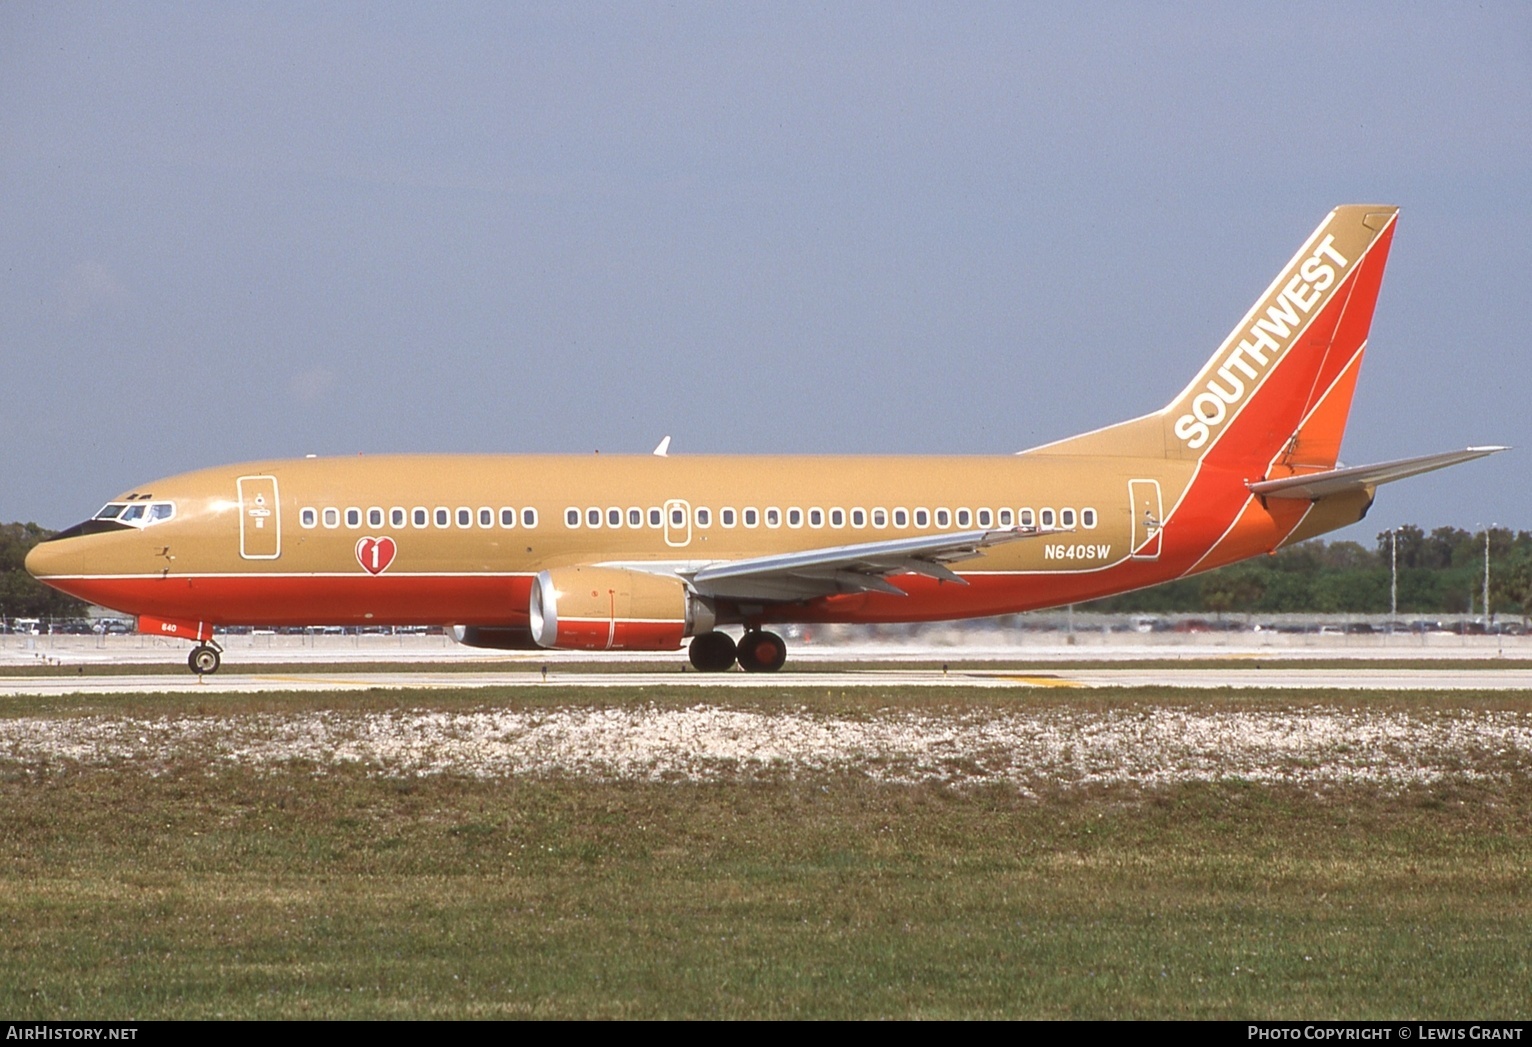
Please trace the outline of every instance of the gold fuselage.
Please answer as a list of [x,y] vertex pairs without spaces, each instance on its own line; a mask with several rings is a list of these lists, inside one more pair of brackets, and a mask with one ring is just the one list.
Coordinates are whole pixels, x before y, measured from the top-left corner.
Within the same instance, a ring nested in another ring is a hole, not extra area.
[[[50,584],[125,613],[226,624],[520,624],[526,622],[529,579],[539,571],[579,564],[639,564],[660,572],[803,550],[1037,521],[1067,532],[1007,543],[954,566],[967,586],[902,575],[906,597],[867,592],[723,611],[722,620],[910,621],[994,614],[1062,604],[1150,584],[1213,564],[1207,556],[1250,500],[1240,478],[1224,477],[1227,496],[1197,510],[1183,502],[1199,467],[1193,462],[1030,453],[991,457],[388,456],[259,462],[189,473],[141,486],[113,501],[173,502],[174,518],[145,527],[90,534],[38,546],[27,567]],[[1302,513],[1260,529],[1247,547],[1224,550],[1217,563],[1271,549],[1291,535]],[[1161,536],[1154,549],[1134,492],[1156,494],[1150,514]],[[393,545],[387,563],[367,562],[364,552],[386,537]],[[253,514],[259,490],[273,497]]]

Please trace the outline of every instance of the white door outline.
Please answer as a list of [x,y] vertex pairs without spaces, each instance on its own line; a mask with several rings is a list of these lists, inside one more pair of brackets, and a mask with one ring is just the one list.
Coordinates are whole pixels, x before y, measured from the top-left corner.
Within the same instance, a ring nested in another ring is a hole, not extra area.
[[[668,499],[664,505],[664,530],[666,545],[677,548],[689,545],[691,538],[691,514],[689,502],[679,499]],[[678,525],[674,521],[674,514],[679,511],[684,522]]]
[[1163,524],[1163,510],[1161,489],[1158,481],[1153,479],[1134,479],[1129,481],[1131,532],[1130,546],[1132,558],[1138,560],[1157,560],[1161,553]]
[[280,503],[276,476],[267,475],[251,475],[238,477],[240,525],[240,554],[242,558],[254,560],[275,560],[281,555]]

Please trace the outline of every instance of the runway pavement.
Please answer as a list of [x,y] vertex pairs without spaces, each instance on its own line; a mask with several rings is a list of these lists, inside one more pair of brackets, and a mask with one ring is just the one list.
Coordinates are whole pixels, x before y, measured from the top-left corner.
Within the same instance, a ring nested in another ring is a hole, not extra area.
[[510,687],[602,687],[831,689],[897,687],[961,688],[965,687],[1050,689],[1155,687],[1308,690],[1341,689],[1412,691],[1447,690],[1532,690],[1532,668],[1509,666],[1503,669],[1413,668],[1304,668],[1278,664],[1260,667],[1123,669],[1104,667],[1027,672],[1011,670],[913,670],[895,666],[831,672],[802,671],[763,675],[735,672],[712,674],[674,671],[589,672],[554,668],[547,676],[523,671],[445,672],[429,669],[376,672],[335,671],[255,673],[227,671],[199,679],[189,673],[129,675],[0,676],[0,696],[37,696],[171,693],[192,696],[243,693],[351,691],[373,689],[486,689]]

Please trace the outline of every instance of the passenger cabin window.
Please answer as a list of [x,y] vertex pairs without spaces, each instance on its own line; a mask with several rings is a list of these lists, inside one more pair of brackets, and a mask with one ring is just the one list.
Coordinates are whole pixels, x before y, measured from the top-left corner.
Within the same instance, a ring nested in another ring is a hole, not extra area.
[[537,527],[537,509],[528,507],[522,510],[522,526],[529,529]]
[[838,508],[832,508],[830,511],[830,522],[832,527],[841,528],[845,526],[846,516],[844,509]]
[[576,508],[571,508],[566,509],[566,527],[573,528],[578,528],[580,525],[580,511]]
[[991,510],[986,508],[980,508],[976,514],[976,522],[978,527],[983,528],[988,528],[993,526],[993,515]]
[[318,522],[318,515],[316,510],[311,507],[305,507],[300,510],[300,523],[303,528],[312,528],[316,526]]
[[935,513],[935,521],[938,528],[945,529],[950,527],[950,511],[944,508],[938,508]]
[[657,507],[651,507],[648,511],[648,523],[651,528],[658,528],[662,526],[663,520],[662,510]]
[[361,509],[354,507],[348,507],[345,511],[345,520],[347,528],[358,528],[361,524]]
[[814,507],[809,509],[809,522],[811,527],[820,528],[824,527],[824,511],[820,508]]
[[[879,529],[886,528],[888,524],[888,517],[886,509],[882,508],[873,508],[871,516],[872,526]],[[853,521],[855,525],[859,527],[863,526],[863,520],[855,518],[857,514],[862,510],[855,510]]]
[[516,525],[516,512],[514,508],[506,507],[502,507],[500,511],[500,526],[503,528],[514,528]]
[[780,509],[773,507],[768,507],[765,512],[765,522],[767,526],[775,528],[781,526],[781,513]]
[[428,526],[429,522],[429,511],[424,507],[415,507],[412,511],[412,523],[415,528],[424,528]]
[[602,511],[598,508],[592,507],[587,509],[586,516],[586,522],[589,527],[596,528],[600,528],[602,521]]
[[[867,515],[866,510],[859,508],[854,508],[851,513],[851,522],[853,527],[860,528],[864,528],[867,524]],[[881,510],[874,510],[874,519],[876,519]],[[875,526],[883,526],[883,523],[875,523]]]
[[390,523],[393,528],[401,528],[406,525],[407,513],[403,507],[394,507],[390,509]]
[[322,515],[323,523],[326,528],[335,528],[339,526],[340,520],[339,511],[334,508],[325,508]]
[[684,527],[686,523],[686,517],[685,510],[678,506],[671,508],[670,514],[671,524],[672,527]]
[[434,512],[434,522],[436,527],[441,528],[449,527],[451,522],[451,515],[450,510],[444,507],[437,507]]
[[383,526],[384,513],[380,507],[372,507],[367,510],[368,526],[376,528]]
[[478,523],[481,528],[488,528],[493,526],[495,515],[492,508],[482,507],[478,511]]
[[1040,510],[1039,519],[1042,527],[1050,527],[1054,526],[1054,510],[1047,508]]
[[725,508],[720,511],[720,523],[726,528],[733,528],[736,524],[736,514],[734,508]]
[[1019,526],[1030,528],[1034,526],[1034,514],[1032,509],[1028,508],[1023,508],[1018,511],[1018,520]]
[[1086,508],[1081,511],[1081,521],[1083,526],[1088,529],[1094,529],[1097,525],[1097,516],[1096,511],[1092,508]]
[[1064,527],[1073,527],[1075,524],[1075,510],[1067,508],[1060,511],[1060,524]]
[[630,527],[639,528],[643,526],[643,513],[641,508],[633,507],[628,509],[628,524]]
[[466,507],[459,507],[456,512],[456,518],[458,527],[463,528],[471,527],[473,523],[473,514],[472,510]]
[[711,516],[710,509],[705,507],[700,507],[695,510],[694,515],[696,525],[701,528],[709,527],[711,522]]
[[917,508],[914,513],[914,523],[917,528],[925,528],[929,526],[930,515],[928,510],[924,508]]
[[607,510],[607,526],[615,528],[620,528],[623,523],[623,512],[620,508],[612,507]]
[[1012,509],[1006,508],[998,511],[998,525],[1002,527],[1012,527],[1014,519]]
[[956,512],[955,516],[956,526],[960,528],[967,528],[971,526],[971,514],[969,509],[963,508],[959,508]]
[[759,523],[759,513],[757,509],[752,507],[748,507],[743,510],[743,522],[745,527],[752,528],[757,527]]
[[903,508],[896,508],[893,513],[894,527],[903,529],[909,527],[909,513],[907,509]]

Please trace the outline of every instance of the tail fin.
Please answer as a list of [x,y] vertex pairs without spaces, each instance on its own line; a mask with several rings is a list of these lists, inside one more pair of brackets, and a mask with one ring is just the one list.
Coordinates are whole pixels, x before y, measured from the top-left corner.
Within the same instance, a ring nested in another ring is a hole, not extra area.
[[1245,463],[1256,467],[1252,475],[1277,477],[1332,468],[1336,461],[1392,237],[1397,207],[1349,204],[1329,214],[1184,391],[1158,413],[1046,447],[1049,453],[1115,454]]
[[1166,456],[1187,459],[1205,458],[1219,444],[1233,443],[1218,455],[1225,460],[1275,459],[1288,467],[1283,473],[1333,468],[1337,456],[1391,241],[1397,208],[1356,205],[1339,207],[1325,219],[1187,388],[1164,411]]

